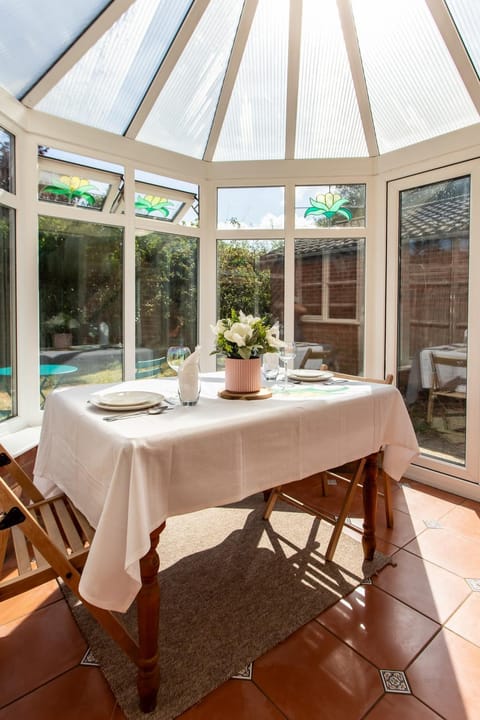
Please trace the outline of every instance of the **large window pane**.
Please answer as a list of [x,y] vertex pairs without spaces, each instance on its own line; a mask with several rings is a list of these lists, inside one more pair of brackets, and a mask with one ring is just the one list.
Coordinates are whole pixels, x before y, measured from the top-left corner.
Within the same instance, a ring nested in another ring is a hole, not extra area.
[[172,345],[187,345],[193,351],[197,343],[198,262],[198,239],[179,235],[157,232],[141,233],[137,230],[136,245],[136,315],[137,377],[145,376],[151,368],[152,374],[173,374],[165,362],[167,348]]
[[364,239],[343,238],[339,239],[309,239],[295,239],[295,341],[306,347],[315,346],[328,352],[327,364],[333,369],[344,372],[358,374],[363,371],[364,300]]
[[0,421],[5,420],[15,414],[15,391],[16,387],[14,350],[15,344],[14,261],[14,210],[0,205]]
[[15,192],[14,181],[14,139],[12,135],[2,128],[0,126],[0,189],[1,189],[11,192]]
[[398,374],[399,386],[405,397],[423,453],[458,463],[464,463],[466,428],[468,280],[469,256],[470,177],[463,177],[406,190],[400,193],[400,246]]
[[284,187],[240,187],[238,188],[219,188],[217,195],[217,227],[231,230],[240,229],[280,229],[284,227]]
[[123,271],[123,229],[104,225],[39,216],[40,350],[41,404],[50,390],[60,383],[74,384],[115,382],[122,379],[123,357],[123,324],[122,305]]
[[217,309],[218,317],[228,317],[232,308],[257,316],[267,316],[271,322],[279,322],[281,332],[283,335],[284,309],[284,240],[218,240],[217,245]]

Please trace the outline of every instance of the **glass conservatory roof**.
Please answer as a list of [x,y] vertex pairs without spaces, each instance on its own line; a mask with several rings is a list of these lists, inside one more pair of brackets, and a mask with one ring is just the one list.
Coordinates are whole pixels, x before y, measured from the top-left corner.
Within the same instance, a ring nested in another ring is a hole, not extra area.
[[218,161],[360,157],[375,156],[480,122],[480,0],[239,0],[82,0],[81,4],[51,0],[0,0],[0,86],[28,107],[199,159]]

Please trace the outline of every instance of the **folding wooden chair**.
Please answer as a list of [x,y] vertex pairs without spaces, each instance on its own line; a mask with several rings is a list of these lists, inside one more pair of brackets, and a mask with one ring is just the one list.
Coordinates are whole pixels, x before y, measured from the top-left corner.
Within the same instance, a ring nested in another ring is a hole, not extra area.
[[[438,355],[432,352],[431,356],[432,370],[432,382],[428,397],[427,408],[427,421],[430,425],[433,421],[434,405],[435,399],[453,399],[461,402],[460,413],[465,414],[466,410],[466,402],[467,394],[466,389],[467,379],[466,374],[467,362],[466,358],[460,358],[446,357],[442,355]],[[444,406],[443,411],[443,416],[446,427],[447,425],[447,412]]]
[[308,347],[300,363],[299,367],[303,369],[307,367],[307,363],[310,361],[319,361],[318,365],[320,369],[328,369],[328,362],[331,355],[331,350],[316,350],[311,347]]
[[[79,594],[80,571],[85,564],[94,532],[87,521],[64,493],[45,499],[21,467],[0,443],[0,601],[12,597],[59,576],[113,639],[139,668],[138,684],[142,709],[146,711],[155,708],[156,692],[142,699],[141,686],[145,675],[158,673],[158,657],[155,653],[158,630],[158,617],[150,619],[152,634],[152,656],[142,654],[142,650],[120,621],[113,613],[87,603]],[[153,569],[152,580],[156,583],[156,575]]]
[[[358,531],[357,527],[346,522],[355,492],[363,477],[367,458],[363,457],[350,464],[354,466],[350,473],[348,468],[336,468],[322,472],[311,477],[312,482],[317,483],[320,479],[320,491],[323,497],[328,495],[328,482],[329,478],[349,483],[338,515],[334,516],[308,502],[306,502],[300,498],[295,482],[274,488],[270,493],[264,513],[264,519],[268,520],[278,499],[281,499],[291,505],[313,515],[321,518],[335,525],[325,555],[327,561],[332,560],[343,528],[345,524]],[[381,450],[378,455],[379,461],[378,471],[383,478],[384,497],[387,527],[393,527],[393,511],[392,504],[390,478],[383,470],[383,455]],[[369,378],[339,373],[334,373],[335,377],[350,380],[374,383],[393,384],[393,375],[389,375],[384,379]]]

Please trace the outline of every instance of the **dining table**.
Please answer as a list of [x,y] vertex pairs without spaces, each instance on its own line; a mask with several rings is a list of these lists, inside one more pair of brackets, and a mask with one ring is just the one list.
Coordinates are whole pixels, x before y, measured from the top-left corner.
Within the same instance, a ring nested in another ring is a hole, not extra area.
[[[160,601],[157,579],[159,538],[167,518],[238,501],[266,490],[366,456],[370,459],[364,483],[364,557],[371,559],[375,551],[376,455],[383,448],[385,472],[398,481],[420,450],[403,398],[394,386],[346,380],[289,384],[286,390],[275,385],[257,399],[226,399],[219,394],[224,388],[224,373],[202,373],[199,402],[191,407],[178,404],[176,378],[143,379],[109,386],[85,385],[54,390],[47,398],[34,471],[35,483],[47,495],[61,488],[97,530],[80,581],[80,595],[90,604],[108,610],[125,612],[135,599],[149,606],[138,612],[140,656],[137,680],[141,710],[147,711],[155,707],[158,686],[158,648],[151,636],[152,616],[158,617]],[[131,415],[126,409],[121,421],[109,422],[112,413],[91,402],[98,392],[137,392],[155,393],[170,409],[160,414]]]

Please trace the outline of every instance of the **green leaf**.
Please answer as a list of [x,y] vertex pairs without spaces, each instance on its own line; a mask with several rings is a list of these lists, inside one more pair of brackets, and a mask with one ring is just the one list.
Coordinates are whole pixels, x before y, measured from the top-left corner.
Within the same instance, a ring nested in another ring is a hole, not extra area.
[[43,188],[42,192],[45,192],[53,194],[66,195],[64,194],[69,195],[70,193],[70,188],[66,185],[50,185],[52,186],[47,186]]
[[325,214],[325,210],[321,210],[311,207],[310,207],[304,212],[304,217],[306,217],[309,215],[317,215],[321,216]]

